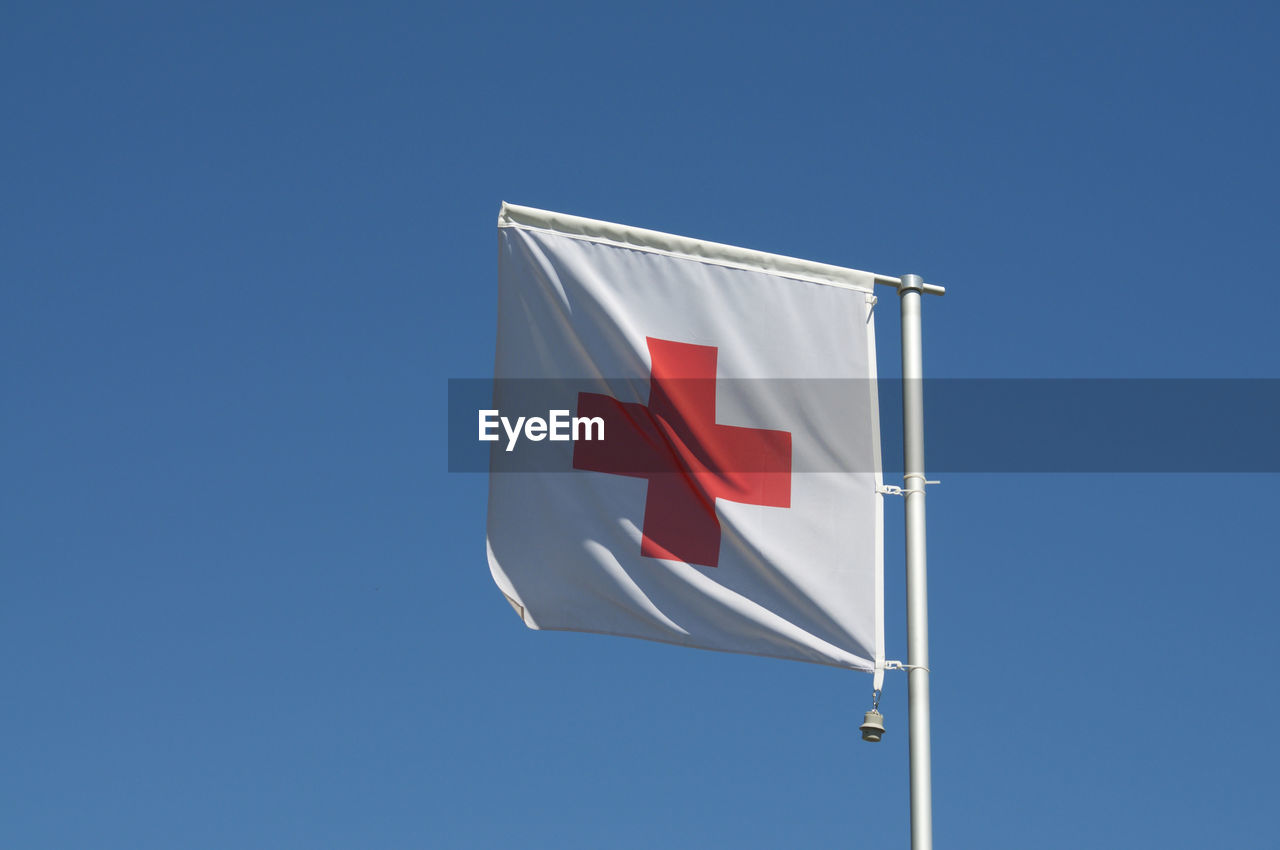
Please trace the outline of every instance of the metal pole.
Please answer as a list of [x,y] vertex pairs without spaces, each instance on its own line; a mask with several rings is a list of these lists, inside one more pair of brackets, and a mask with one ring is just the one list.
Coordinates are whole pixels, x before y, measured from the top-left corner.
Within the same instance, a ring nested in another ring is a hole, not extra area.
[[904,275],[899,283],[902,359],[904,451],[904,480],[908,654],[908,682],[911,844],[912,850],[932,850],[931,760],[925,508],[925,488],[921,323],[921,296],[925,289],[922,279],[915,275]]

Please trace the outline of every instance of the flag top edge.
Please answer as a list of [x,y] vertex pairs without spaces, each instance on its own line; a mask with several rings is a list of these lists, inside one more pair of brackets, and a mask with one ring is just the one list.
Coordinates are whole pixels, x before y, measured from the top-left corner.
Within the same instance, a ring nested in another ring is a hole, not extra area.
[[779,275],[854,289],[868,293],[873,293],[876,275],[868,272],[718,243],[502,202],[497,226],[539,229],[575,238],[605,241],[642,250],[665,253],[693,260],[757,270]]

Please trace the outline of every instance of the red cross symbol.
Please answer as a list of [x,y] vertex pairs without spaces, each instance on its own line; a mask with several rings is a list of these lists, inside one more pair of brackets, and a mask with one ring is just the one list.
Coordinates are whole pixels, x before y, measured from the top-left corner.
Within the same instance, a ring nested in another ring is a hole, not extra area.
[[716,568],[718,563],[721,528],[714,509],[717,498],[740,503],[786,508],[790,507],[791,432],[717,424],[715,411],[717,348],[647,337],[651,361],[649,405],[620,402],[608,395],[579,393],[577,416],[603,417],[605,440],[574,442],[573,468],[647,479],[641,555]]

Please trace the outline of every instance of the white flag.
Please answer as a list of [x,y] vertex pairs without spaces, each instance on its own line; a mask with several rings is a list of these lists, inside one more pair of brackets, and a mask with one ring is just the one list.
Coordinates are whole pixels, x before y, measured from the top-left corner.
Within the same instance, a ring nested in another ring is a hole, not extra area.
[[694,647],[808,661],[870,671],[883,664],[881,471],[875,374],[872,276],[867,273],[505,204],[499,217],[499,301],[494,408],[478,412],[478,438],[491,440],[488,553],[493,578],[528,627],[622,635]]

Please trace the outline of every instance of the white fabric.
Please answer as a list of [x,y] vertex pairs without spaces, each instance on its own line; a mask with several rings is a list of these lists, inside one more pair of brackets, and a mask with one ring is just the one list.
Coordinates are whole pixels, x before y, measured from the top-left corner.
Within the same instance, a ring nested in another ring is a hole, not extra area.
[[573,467],[574,443],[492,443],[487,553],[494,580],[529,628],[609,633],[695,647],[807,661],[869,671],[883,663],[882,501],[875,377],[872,275],[571,217],[504,205],[499,232],[500,258],[495,410],[525,414],[531,393],[544,410],[577,410],[578,392],[588,391],[638,405],[650,401],[650,338],[716,348],[716,424],[790,432],[790,506],[778,507],[715,499],[721,535],[715,567],[641,554],[648,480]]
[[877,276],[867,272],[654,231],[510,204],[502,203],[498,227],[517,226],[554,232],[707,261],[713,263],[765,271],[784,276],[795,276],[813,281],[853,287],[871,293]]

